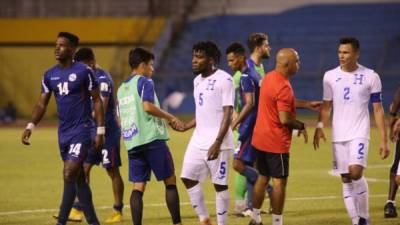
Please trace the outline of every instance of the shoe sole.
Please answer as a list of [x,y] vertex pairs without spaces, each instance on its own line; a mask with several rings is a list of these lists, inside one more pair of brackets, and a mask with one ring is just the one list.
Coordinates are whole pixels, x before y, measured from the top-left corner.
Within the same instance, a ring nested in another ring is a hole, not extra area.
[[[75,223],[82,222],[82,220],[72,219],[68,218],[67,221],[72,222],[77,222]],[[53,218],[57,220],[58,218],[58,216],[54,215],[53,214]]]

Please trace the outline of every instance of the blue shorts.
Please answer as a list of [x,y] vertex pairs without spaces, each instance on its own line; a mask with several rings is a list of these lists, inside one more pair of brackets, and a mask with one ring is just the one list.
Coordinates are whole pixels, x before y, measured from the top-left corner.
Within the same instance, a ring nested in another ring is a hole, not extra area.
[[128,151],[129,165],[129,180],[132,182],[146,182],[150,180],[152,170],[158,181],[160,181],[172,176],[174,173],[174,166],[172,157],[169,149],[165,140],[156,140],[149,143],[135,148],[135,151]]
[[104,169],[105,167],[106,169],[114,167],[120,167],[121,165],[120,148],[120,137],[105,137],[105,142],[101,151],[102,152],[94,151],[89,151],[87,159],[86,158],[85,163],[95,165],[99,165],[101,161]]
[[255,150],[251,144],[252,136],[253,135],[249,136],[246,139],[242,140],[241,141],[239,137],[238,146],[235,152],[234,159],[240,160],[245,162],[246,164],[253,165],[253,162],[254,164],[256,158],[256,154]]
[[79,136],[77,136],[61,143],[59,141],[60,154],[63,161],[75,161],[81,163],[82,163],[86,160],[88,153],[92,151],[92,141],[88,138],[83,138]]

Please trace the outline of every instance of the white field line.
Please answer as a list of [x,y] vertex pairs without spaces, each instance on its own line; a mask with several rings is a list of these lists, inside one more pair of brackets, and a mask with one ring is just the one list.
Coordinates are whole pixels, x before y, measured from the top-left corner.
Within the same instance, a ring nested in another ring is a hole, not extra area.
[[[58,212],[59,209],[36,209],[34,210],[22,210],[16,211],[0,212],[0,216],[18,215],[25,214],[36,214],[54,212]],[[289,201],[308,201],[329,200],[340,199],[343,197],[341,196],[312,196],[308,197],[296,197],[286,199]],[[166,203],[151,203],[147,204],[144,204],[144,207],[151,207],[155,208],[160,207],[166,207]],[[384,194],[378,194],[374,195],[371,195],[368,197],[373,198],[378,198],[385,197],[388,195]],[[113,207],[107,206],[100,206],[95,209],[100,210],[110,209]],[[186,205],[184,206],[190,205],[190,202],[181,202],[180,205]],[[216,203],[213,201],[206,201],[206,204],[210,205]],[[126,208],[130,208],[128,204],[127,206],[123,206]]]

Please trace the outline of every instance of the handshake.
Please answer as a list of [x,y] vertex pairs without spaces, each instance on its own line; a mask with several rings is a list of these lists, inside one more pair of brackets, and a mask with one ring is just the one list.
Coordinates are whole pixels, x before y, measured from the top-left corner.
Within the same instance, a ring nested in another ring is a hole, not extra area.
[[186,124],[182,121],[175,117],[173,117],[169,122],[169,124],[173,130],[181,132],[183,132],[189,129]]

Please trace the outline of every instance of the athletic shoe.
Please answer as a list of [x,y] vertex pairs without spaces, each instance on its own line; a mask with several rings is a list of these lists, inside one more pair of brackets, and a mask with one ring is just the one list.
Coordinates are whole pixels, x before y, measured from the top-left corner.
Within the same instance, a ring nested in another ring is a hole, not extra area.
[[114,223],[122,222],[122,213],[116,210],[115,209],[109,218],[105,220],[105,223],[109,224]]
[[397,217],[397,213],[396,208],[392,202],[387,202],[384,207],[384,217],[387,218],[392,218]]
[[[83,212],[74,208],[72,208],[69,215],[68,220],[68,221],[73,222],[82,222],[84,216]],[[53,218],[58,219],[58,213],[57,215],[53,215]]]
[[250,225],[264,225],[261,223],[256,223],[255,220],[252,219],[249,224]]
[[369,223],[367,219],[362,217],[360,217],[358,225],[369,225]]

